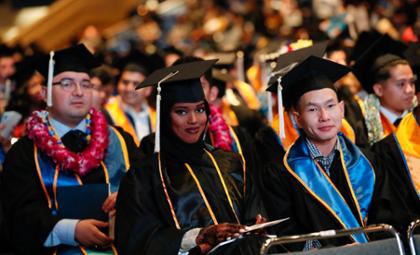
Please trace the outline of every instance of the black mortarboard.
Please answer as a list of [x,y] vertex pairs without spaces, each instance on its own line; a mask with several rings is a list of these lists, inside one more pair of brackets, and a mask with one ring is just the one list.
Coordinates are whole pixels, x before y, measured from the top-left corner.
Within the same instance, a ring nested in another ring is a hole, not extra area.
[[[290,52],[283,54],[278,57],[276,66],[273,70],[268,84],[271,88],[273,85],[277,84],[278,76],[283,76],[289,69],[288,67],[298,64],[310,56],[313,55],[313,56],[322,57],[327,47],[328,41],[322,41],[311,46],[303,48]],[[276,90],[272,91],[270,90],[268,91],[275,92]]]
[[[310,56],[282,77],[281,83],[283,87],[283,91],[282,91],[285,108],[289,109],[296,104],[302,95],[310,91],[328,88],[335,90],[334,83],[347,73],[351,71],[351,69],[345,66],[341,65],[329,60],[314,56]],[[271,86],[266,90],[272,91],[276,89]]]
[[218,59],[217,63],[215,65],[216,67],[221,69],[224,68],[231,68],[235,66],[237,55],[233,52],[212,52],[214,53],[209,53],[206,57],[206,59]]
[[[310,56],[313,55],[318,57],[322,57],[327,47],[328,41],[322,41],[311,46],[303,48],[290,52],[280,55],[277,59],[277,63],[271,74],[271,76],[268,82],[268,86],[267,90],[271,92],[278,92],[278,102],[277,106],[278,108],[279,124],[279,134],[282,139],[286,138],[285,137],[285,132],[283,110],[282,82],[282,77],[287,73],[293,68],[300,63]],[[269,116],[272,116],[272,109],[273,108],[269,107]],[[271,106],[271,94],[268,101]]]
[[[404,55],[410,64],[410,65],[417,77],[418,78],[420,78],[420,43],[418,42],[416,43],[411,43],[408,47],[408,48],[404,53]],[[420,81],[419,79],[417,79],[416,83],[416,92],[419,93],[420,91]]]
[[157,86],[156,113],[156,123],[155,146],[155,152],[160,152],[160,102],[162,96],[162,100],[170,100],[176,102],[196,102],[201,100],[205,100],[204,92],[199,78],[209,69],[210,69],[217,60],[213,59],[214,60],[207,60],[184,63],[156,70],[150,75],[140,84],[138,85],[136,89],[144,88],[150,86]]
[[56,52],[52,51],[48,54],[43,55],[39,57],[36,61],[36,70],[47,79],[47,106],[52,107],[52,80],[54,76],[60,73],[67,71],[82,72],[89,73],[90,69],[100,66],[99,60],[82,44],[57,51]]
[[368,48],[376,41],[382,37],[383,35],[377,31],[375,30],[371,30],[373,31],[363,31],[358,37],[353,48],[349,57],[348,56],[348,61],[354,61],[358,59],[365,51]]
[[277,71],[282,69],[294,63],[299,63],[307,58],[312,55],[318,57],[322,57],[327,47],[328,43],[328,41],[327,40],[312,45],[312,46],[307,47],[296,50],[283,54],[278,57],[276,66],[273,71]]
[[[100,62],[94,56],[83,44],[79,44],[79,45],[54,52],[53,61],[54,59],[54,72],[53,76],[65,71],[85,72],[88,73],[91,69],[99,66]],[[48,77],[48,73],[50,54],[45,54],[39,58],[36,62],[36,69],[46,78]]]
[[404,51],[407,47],[404,43],[397,41],[393,39],[388,35],[384,35],[377,40],[363,53],[360,56],[357,60],[354,66],[354,73],[361,83],[364,89],[369,93],[373,93],[373,85],[375,81],[375,77],[377,72],[383,67],[390,63],[400,59],[403,59],[402,55]]

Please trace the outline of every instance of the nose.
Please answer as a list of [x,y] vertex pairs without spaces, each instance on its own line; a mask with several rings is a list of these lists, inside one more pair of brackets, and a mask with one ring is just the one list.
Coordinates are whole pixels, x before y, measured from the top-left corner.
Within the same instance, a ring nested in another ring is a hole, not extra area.
[[328,111],[323,108],[320,108],[319,117],[320,117],[320,121],[324,122],[329,120],[329,116]]
[[81,87],[79,83],[76,83],[76,85],[73,91],[73,94],[77,96],[79,96],[83,95],[83,93]]
[[405,89],[404,93],[405,92],[407,94],[414,94],[415,90],[415,84],[406,84]]
[[195,112],[192,112],[189,117],[188,122],[189,124],[193,124],[197,122],[197,117]]

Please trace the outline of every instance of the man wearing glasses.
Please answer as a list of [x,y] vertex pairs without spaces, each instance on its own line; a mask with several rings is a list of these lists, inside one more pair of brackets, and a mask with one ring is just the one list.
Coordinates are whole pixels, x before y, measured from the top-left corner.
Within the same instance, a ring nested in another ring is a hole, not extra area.
[[99,65],[95,57],[82,44],[74,47],[50,53],[39,60],[36,68],[48,81],[48,87],[43,87],[43,94],[48,106],[46,111],[35,111],[27,123],[27,135],[13,145],[6,157],[1,192],[4,208],[6,227],[13,250],[18,254],[51,254],[55,253],[76,254],[85,254],[98,249],[112,252],[112,234],[103,229],[110,227],[108,221],[115,213],[115,204],[120,180],[123,175],[138,158],[135,144],[131,136],[120,129],[114,128],[108,125],[102,113],[91,107],[93,88],[88,74],[90,69]]

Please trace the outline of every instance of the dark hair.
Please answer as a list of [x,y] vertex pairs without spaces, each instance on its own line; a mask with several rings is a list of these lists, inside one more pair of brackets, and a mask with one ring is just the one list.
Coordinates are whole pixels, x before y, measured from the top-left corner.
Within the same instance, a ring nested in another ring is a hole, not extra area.
[[374,82],[379,82],[384,81],[390,78],[390,69],[398,65],[410,65],[408,61],[404,59],[397,59],[395,60],[390,62],[379,68],[374,74]]
[[148,76],[148,72],[146,68],[138,64],[134,63],[128,63],[122,70],[121,74],[126,71],[129,72],[135,72],[140,73],[146,76]]
[[89,74],[91,78],[95,77],[99,79],[103,85],[110,84],[110,83],[114,84],[115,80],[110,67],[104,65],[97,68],[91,70]]

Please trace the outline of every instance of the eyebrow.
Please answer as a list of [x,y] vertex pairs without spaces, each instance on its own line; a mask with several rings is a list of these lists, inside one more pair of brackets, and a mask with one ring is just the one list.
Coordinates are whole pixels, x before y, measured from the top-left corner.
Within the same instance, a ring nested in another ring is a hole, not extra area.
[[332,98],[331,98],[326,101],[319,104],[320,103],[308,102],[306,105],[305,103],[305,107],[312,106],[317,106],[325,104],[334,103],[334,99]]

